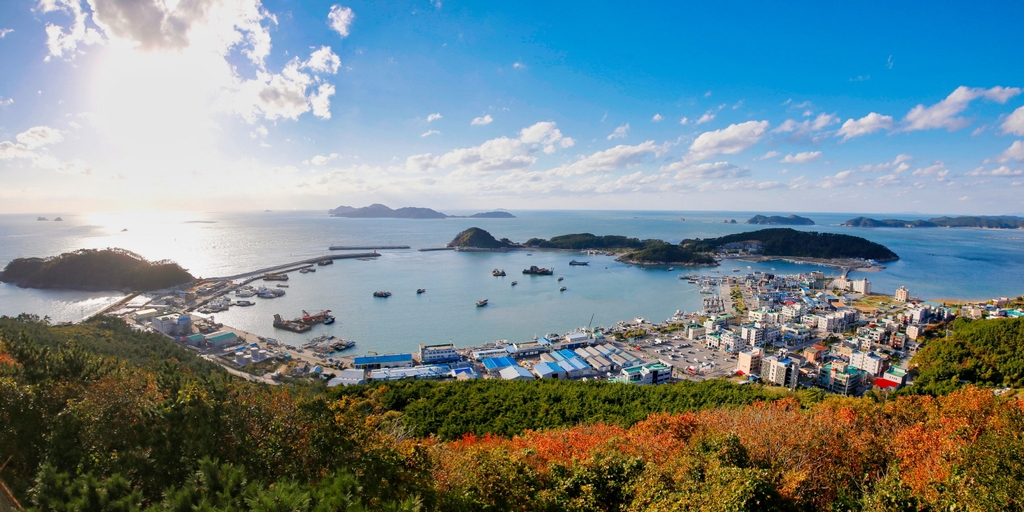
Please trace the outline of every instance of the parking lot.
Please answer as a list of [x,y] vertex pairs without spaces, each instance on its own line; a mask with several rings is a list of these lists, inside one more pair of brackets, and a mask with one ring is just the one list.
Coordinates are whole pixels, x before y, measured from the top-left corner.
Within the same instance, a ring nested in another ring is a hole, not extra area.
[[[633,352],[642,353],[644,357],[652,359],[661,359],[672,364],[676,368],[675,376],[681,379],[699,381],[711,378],[726,377],[734,375],[737,367],[737,361],[735,357],[722,351],[708,349],[699,344],[678,336],[663,335],[661,336],[650,336],[632,343]],[[689,366],[699,369],[704,366],[703,370],[694,375],[685,370]],[[639,351],[635,350],[636,345],[640,347]]]

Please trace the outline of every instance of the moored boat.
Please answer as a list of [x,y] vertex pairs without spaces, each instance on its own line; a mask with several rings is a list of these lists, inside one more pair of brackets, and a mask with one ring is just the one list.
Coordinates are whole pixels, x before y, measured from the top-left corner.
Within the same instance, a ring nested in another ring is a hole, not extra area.
[[574,266],[585,266],[589,265],[589,261],[579,261],[572,259],[569,263],[569,265]]
[[488,299],[482,299],[478,301],[477,300],[476,305],[478,307],[483,307],[488,305]]
[[567,287],[563,286],[561,287],[560,287],[559,291],[562,292],[566,291],[567,289]]
[[392,293],[388,291],[375,291],[373,294],[374,297],[385,298],[389,297],[393,294]]
[[417,289],[416,293],[419,294],[425,293],[426,290],[422,288],[418,288],[420,289]]
[[534,265],[527,269],[523,269],[523,274],[532,275],[553,275],[553,268],[551,269],[539,267]]

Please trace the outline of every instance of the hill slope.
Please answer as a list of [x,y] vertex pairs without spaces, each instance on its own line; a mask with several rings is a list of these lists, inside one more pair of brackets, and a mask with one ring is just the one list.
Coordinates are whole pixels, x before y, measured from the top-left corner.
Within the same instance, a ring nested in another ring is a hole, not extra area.
[[109,248],[104,250],[84,249],[47,258],[21,258],[11,261],[0,275],[0,281],[12,283],[21,287],[82,290],[122,290],[151,291],[185,283],[196,279],[178,265],[169,261],[150,262],[135,253],[121,249]]
[[760,241],[763,245],[762,254],[769,256],[785,256],[819,258],[854,258],[873,259],[879,261],[893,261],[899,257],[886,247],[863,238],[850,235],[799,231],[789,228],[771,228],[708,239],[685,240],[680,244],[685,248],[689,248],[697,252],[714,252],[726,244],[750,241]]
[[508,240],[497,240],[487,231],[477,227],[472,227],[459,233],[452,241],[447,244],[448,247],[464,248],[480,248],[493,249],[506,248],[512,245]]
[[757,215],[746,221],[746,224],[765,225],[814,225],[815,223],[812,219],[795,215],[783,216],[771,216]]

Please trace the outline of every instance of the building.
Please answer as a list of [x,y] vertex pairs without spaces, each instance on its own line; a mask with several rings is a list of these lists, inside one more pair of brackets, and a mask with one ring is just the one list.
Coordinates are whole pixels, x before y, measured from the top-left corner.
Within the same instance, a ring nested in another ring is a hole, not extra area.
[[497,376],[500,372],[503,369],[510,366],[518,366],[515,360],[508,356],[503,356],[501,357],[490,358],[483,360],[483,362],[485,369],[490,375]]
[[923,326],[917,324],[913,324],[906,327],[906,337],[912,340],[917,340],[923,334],[924,328]]
[[563,341],[563,348],[576,348],[584,345],[590,343],[590,337],[588,334],[578,333],[572,333],[564,336]]
[[834,361],[823,365],[819,377],[818,384],[825,389],[834,393],[849,394],[857,394],[867,380],[867,372],[858,369],[841,361]]
[[437,379],[449,377],[452,371],[446,366],[440,366],[432,365],[430,366],[396,367],[381,368],[370,371],[370,379],[377,381],[387,381],[400,380],[409,378],[420,379]]
[[775,356],[763,357],[761,364],[761,375],[764,382],[779,386],[784,386],[794,390],[798,382],[799,374],[799,368],[797,362],[788,356]]
[[346,386],[364,384],[366,381],[366,373],[364,370],[350,369],[344,369],[340,374],[328,381],[327,386],[332,387],[340,385]]
[[737,359],[737,371],[745,375],[760,374],[763,354],[763,349],[759,348],[753,348],[739,353]]
[[452,343],[447,344],[429,345],[419,344],[419,359],[422,364],[432,364],[459,361],[460,357]]
[[871,284],[865,277],[864,279],[852,281],[850,283],[852,292],[868,295],[871,293]]
[[518,365],[504,367],[499,373],[500,377],[505,380],[534,380],[534,375],[530,371]]
[[563,379],[567,377],[567,372],[556,363],[548,362],[541,362],[534,365],[533,371],[536,376],[541,379],[548,378]]
[[354,358],[353,367],[357,369],[374,370],[384,368],[411,367],[414,365],[412,354],[407,353],[401,354],[376,355],[372,356],[358,356]]
[[850,366],[862,370],[875,377],[880,376],[888,367],[888,360],[872,352],[855,351],[850,356]]
[[222,331],[220,332],[216,332],[206,336],[207,343],[216,348],[226,347],[234,344],[238,342],[238,337],[234,332],[226,331]]
[[897,302],[908,302],[910,299],[909,291],[907,290],[905,286],[901,286],[895,293],[894,298]]
[[621,369],[621,373],[612,380],[622,383],[645,384],[661,384],[669,381],[672,375],[672,365],[666,363],[661,361]]

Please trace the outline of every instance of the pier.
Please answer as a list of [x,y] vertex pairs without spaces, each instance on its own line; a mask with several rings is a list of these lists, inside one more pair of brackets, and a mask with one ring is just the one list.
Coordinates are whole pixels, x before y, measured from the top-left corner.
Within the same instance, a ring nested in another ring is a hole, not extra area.
[[331,245],[328,250],[337,251],[362,250],[386,250],[409,249],[412,248],[408,245],[372,246],[341,246]]
[[375,258],[381,255],[372,251],[371,253],[355,253],[335,255],[327,255],[310,258],[294,262],[261,269],[236,275],[217,278],[220,280],[232,280],[243,279],[262,276],[263,274],[275,272],[287,272],[308,266],[311,266],[321,261],[330,260],[361,258]]
[[432,251],[453,251],[456,249],[453,247],[437,247],[435,248],[422,248],[416,250],[423,252]]

